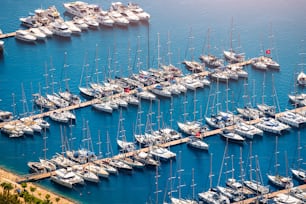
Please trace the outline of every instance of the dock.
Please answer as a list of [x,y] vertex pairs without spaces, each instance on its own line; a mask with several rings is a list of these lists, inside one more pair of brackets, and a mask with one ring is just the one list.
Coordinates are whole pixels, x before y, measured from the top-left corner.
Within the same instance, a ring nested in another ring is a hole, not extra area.
[[[288,194],[290,189],[284,189],[282,190],[277,191],[270,193],[266,194],[261,197],[257,197],[259,196],[252,198],[248,199],[233,203],[236,204],[242,204],[257,203],[255,202],[259,199],[269,199],[275,197],[279,194]],[[306,184],[298,186],[301,190],[306,191]]]
[[16,32],[10,32],[12,33],[0,34],[0,39],[3,39],[13,37],[16,35]]
[[[48,178],[55,174],[55,172],[49,172],[47,173],[42,173],[28,174],[20,177],[20,178],[17,182],[35,181],[43,179]],[[167,148],[173,146],[183,144],[189,141],[189,137],[185,137],[183,138],[171,141],[161,144],[159,144],[159,146]],[[116,155],[111,158],[115,159],[119,159],[125,157],[129,157],[134,155],[140,152],[149,152],[150,148],[147,147],[133,151]],[[203,133],[198,137],[203,138],[213,136],[218,134],[223,130],[221,129],[214,129],[216,130],[211,130]],[[294,112],[305,111],[306,107],[302,107],[291,110],[289,110]],[[251,124],[255,124],[255,123],[259,122],[260,119],[254,119],[256,120],[247,121]],[[102,161],[106,161],[112,159],[110,158],[105,158],[95,161],[98,163]],[[232,129],[236,126],[235,125],[227,127],[228,129]],[[278,115],[279,115],[283,113],[278,113]],[[83,165],[87,165],[89,164],[85,164]],[[305,184],[305,188],[306,190],[306,186]],[[92,102],[90,101],[89,101],[87,102]]]

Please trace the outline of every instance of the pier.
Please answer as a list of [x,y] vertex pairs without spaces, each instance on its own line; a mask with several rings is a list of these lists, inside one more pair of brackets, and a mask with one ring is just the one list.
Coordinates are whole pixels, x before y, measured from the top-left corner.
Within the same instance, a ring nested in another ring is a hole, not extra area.
[[[43,179],[48,178],[55,174],[55,172],[49,172],[45,173],[42,173],[28,174],[20,177],[17,182],[19,183],[29,181],[35,181]],[[135,155],[136,153],[143,152],[148,152],[150,149],[150,147],[146,147],[133,151],[119,154],[112,157],[114,159],[118,159]],[[189,137],[185,137],[183,138],[171,141],[161,144],[159,144],[159,146],[167,148],[173,146],[183,144],[189,141]],[[198,137],[203,138],[213,136],[218,134],[223,130],[221,129],[214,129],[216,130],[211,130],[203,133]],[[302,107],[294,109],[289,111],[295,112],[299,112],[306,111],[306,107]],[[260,119],[254,119],[256,120],[247,121],[251,124],[253,124],[258,123]],[[101,159],[96,161],[96,162],[105,161],[112,159],[110,158],[105,158]],[[232,129],[236,126],[235,125],[227,127],[228,129]],[[283,113],[279,113],[275,116],[281,115]],[[95,100],[96,99],[89,101],[87,102],[91,102]],[[85,165],[83,166],[87,165],[89,164],[83,164]],[[305,188],[306,190],[306,186],[305,184]]]
[[10,32],[12,33],[0,34],[0,39],[8,38],[13,37],[16,35],[16,32]]
[[[255,202],[259,199],[269,199],[275,197],[279,194],[288,194],[290,189],[285,189],[277,191],[270,193],[266,194],[261,197],[258,196],[253,198],[248,199],[233,203],[236,204],[242,204],[257,203]],[[301,190],[306,191],[306,184],[298,186]]]

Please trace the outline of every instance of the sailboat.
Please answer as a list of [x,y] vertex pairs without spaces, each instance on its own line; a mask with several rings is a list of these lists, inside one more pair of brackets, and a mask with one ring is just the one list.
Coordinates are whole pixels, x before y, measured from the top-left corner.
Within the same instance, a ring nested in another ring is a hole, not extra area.
[[[181,175],[184,170],[184,169],[181,168],[181,150],[179,153],[178,168],[177,173],[178,171],[178,177],[177,175],[178,183],[177,189],[178,195],[178,197],[176,197],[172,196],[172,189],[169,193],[171,202],[171,204],[197,204],[198,202],[194,200],[183,198],[182,199],[181,192],[181,188],[185,186],[181,182],[182,175]],[[172,179],[176,177],[172,177],[172,168],[170,168],[170,175],[169,179],[171,182],[172,184]],[[172,166],[172,160],[171,162],[170,167]],[[170,183],[170,187],[172,188],[172,186]]]
[[[101,141],[100,135],[100,131],[98,131],[98,143],[97,141],[98,148],[98,150],[99,148],[97,157],[98,159],[92,162],[95,164],[96,164],[101,167],[110,174],[117,174],[118,172],[119,171],[115,168],[107,164],[101,160],[103,157],[101,146],[102,142]],[[109,145],[106,147],[109,148]]]
[[[274,106],[269,105],[265,103],[265,99],[266,95],[265,94],[265,84],[266,74],[264,74],[264,76],[262,86],[262,98],[261,103],[256,105],[259,111],[260,110],[264,114],[268,116],[275,117],[276,109],[276,107]],[[273,99],[275,103],[275,100],[276,94],[274,93],[275,91],[274,85],[273,86],[272,84],[273,90],[272,89],[273,95]],[[274,80],[272,80],[272,83],[274,84]],[[273,77],[272,79],[274,79]]]
[[271,48],[266,50],[265,52],[266,54],[265,60],[265,64],[266,64],[268,68],[279,70],[280,68],[280,64],[274,60],[272,55],[274,54],[274,37],[272,29],[272,25],[271,24],[270,30],[270,34],[269,36],[270,40],[270,44]]
[[[260,195],[269,193],[269,187],[267,186],[262,185],[262,178],[260,170],[260,168],[257,155],[255,155],[255,158],[252,154],[252,142],[250,142],[250,146],[249,161],[249,180],[244,180],[243,183],[244,185],[255,192]],[[255,162],[256,167],[254,169],[252,165],[253,159],[255,159],[256,164]],[[256,180],[253,179],[253,174],[254,172],[256,176]]]
[[275,163],[274,167],[275,169],[275,173],[273,174],[267,174],[267,176],[270,182],[277,187],[280,188],[284,189],[285,188],[287,189],[293,187],[293,183],[291,178],[287,176],[282,176],[278,174],[278,166],[279,166],[277,158],[278,158],[278,153],[279,153],[277,148],[278,142],[278,136],[276,136],[275,149]]
[[301,69],[298,75],[297,76],[297,81],[298,85],[302,86],[306,86],[306,73],[304,72],[305,60],[304,61],[306,53],[304,51],[300,53],[299,53],[301,60],[302,61],[298,64],[301,68]]
[[82,129],[83,133],[82,132],[83,136],[81,148],[77,150],[67,150],[66,153],[67,157],[72,160],[78,163],[83,164],[93,161],[97,159],[97,157],[94,152],[89,128],[88,122],[87,120],[86,125],[84,121],[84,124]]
[[230,202],[230,201],[227,197],[220,194],[214,189],[212,187],[212,176],[213,178],[212,169],[212,159],[213,155],[211,152],[210,159],[210,172],[209,174],[210,186],[208,190],[203,192],[199,193],[198,194],[199,199],[203,201],[208,204],[221,204],[219,203],[225,204],[229,204]]
[[120,110],[119,122],[118,123],[117,140],[117,144],[122,152],[128,152],[133,151],[137,148],[136,147],[134,143],[135,142],[128,142],[126,139],[125,131],[123,122],[124,120],[123,116],[122,115],[122,107]]
[[298,147],[297,149],[298,153],[297,151],[298,156],[297,160],[297,164],[295,168],[292,168],[290,169],[294,178],[296,178],[299,182],[304,183],[306,183],[306,170],[302,168],[301,167],[301,166],[303,159],[301,156],[302,145],[301,147],[300,142],[300,132],[298,132]]
[[73,105],[81,103],[81,100],[79,96],[75,94],[71,93],[69,86],[69,85],[68,81],[70,80],[67,76],[67,70],[69,66],[66,62],[67,53],[65,51],[65,58],[64,62],[63,71],[64,75],[65,75],[63,80],[65,84],[65,89],[64,91],[60,89],[59,93],[58,93],[60,97],[61,97],[65,100],[69,102],[69,103]]
[[[248,85],[245,79],[244,88],[244,93],[243,97],[244,99],[244,107],[242,108],[237,108],[237,112],[242,115],[245,119],[250,120],[257,119],[261,117],[263,117],[263,113],[257,109],[253,108],[249,99],[249,97],[247,93],[247,87]],[[255,79],[253,82],[253,96],[255,99]]]
[[185,92],[185,99],[183,103],[184,105],[184,111],[183,115],[184,119],[184,122],[177,122],[177,123],[179,130],[186,134],[190,135],[194,135],[201,131],[202,128],[200,127],[202,126],[200,122],[196,120],[196,112],[197,114],[196,108],[197,110],[196,101],[197,103],[196,95],[196,91],[194,91],[194,101],[193,99],[194,105],[194,110],[193,114],[194,116],[194,120],[192,121],[187,121],[187,116],[188,114],[186,108],[187,103],[188,103],[187,99],[187,95]]
[[232,17],[231,23],[230,40],[230,48],[229,50],[225,50],[223,51],[224,57],[228,60],[229,60],[230,63],[235,63],[244,61],[245,58],[244,53],[237,53],[233,48],[233,19]]
[[208,29],[207,34],[207,55],[203,54],[200,56],[200,60],[205,63],[206,66],[211,68],[215,68],[224,66],[224,63],[222,59],[219,59],[215,56],[210,53],[210,42],[209,44],[210,38],[210,29]]
[[[89,64],[87,62],[87,55],[86,53],[84,60],[84,66],[83,64],[82,71],[80,80],[79,89],[80,93],[85,97],[90,99],[95,98],[101,97],[99,96],[102,94],[96,91],[92,88],[89,85],[89,79],[90,77],[88,71]],[[85,78],[86,82],[85,86],[82,86],[82,83],[83,77],[85,74],[86,80]]]
[[189,47],[188,49],[190,53],[191,57],[191,58],[190,62],[189,60],[185,60],[181,63],[185,64],[185,65],[188,70],[193,72],[194,73],[203,72],[205,68],[204,67],[201,63],[195,61],[194,58],[193,54],[194,50],[194,47],[192,47],[193,39],[194,37],[192,35],[192,30],[191,28],[190,33],[188,40],[189,41],[188,45],[189,43]]

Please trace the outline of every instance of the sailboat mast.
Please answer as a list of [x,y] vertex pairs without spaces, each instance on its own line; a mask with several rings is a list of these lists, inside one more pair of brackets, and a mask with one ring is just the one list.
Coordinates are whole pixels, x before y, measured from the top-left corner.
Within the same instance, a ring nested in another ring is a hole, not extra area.
[[197,109],[197,101],[196,90],[194,90],[194,105],[193,103],[194,107],[193,115],[194,117],[194,121],[196,121],[196,117],[198,112]]
[[250,141],[250,151],[249,155],[250,153],[249,158],[249,175],[250,173],[249,178],[251,182],[252,180],[252,170],[253,172],[252,166],[252,162],[253,158],[252,153],[252,141]]
[[211,153],[210,156],[210,171],[209,176],[210,186],[209,184],[210,188],[209,186],[210,190],[212,187],[212,177],[214,176],[212,172],[212,163],[213,153]]
[[278,152],[279,154],[278,149],[278,136],[276,136],[275,151],[275,175],[278,175],[278,165],[279,167],[278,160]]
[[167,54],[168,58],[168,63],[170,66],[171,62],[171,55],[172,57],[171,47],[170,32],[169,30],[168,32],[168,42],[167,40],[168,50]]
[[161,64],[160,63],[161,58],[160,57],[160,33],[157,33],[157,44],[158,42],[157,47],[157,56],[158,66],[157,66],[159,70]]

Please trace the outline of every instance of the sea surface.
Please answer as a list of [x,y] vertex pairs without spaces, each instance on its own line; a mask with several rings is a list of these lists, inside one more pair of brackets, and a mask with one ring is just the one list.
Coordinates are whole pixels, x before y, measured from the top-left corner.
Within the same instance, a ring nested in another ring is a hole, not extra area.
[[[95,70],[98,66],[100,80],[107,78],[110,72],[112,76],[128,76],[130,71],[135,73],[141,69],[156,68],[159,63],[167,64],[171,63],[181,68],[185,74],[189,73],[181,63],[184,60],[198,59],[201,54],[207,52],[207,34],[209,29],[210,53],[222,57],[222,50],[230,48],[230,33],[232,29],[233,47],[239,47],[249,59],[261,55],[269,48],[273,57],[281,66],[280,71],[258,71],[249,66],[245,68],[249,74],[248,80],[231,81],[228,85],[228,92],[225,84],[220,84],[220,100],[224,111],[229,100],[228,109],[234,112],[236,107],[244,106],[243,95],[248,94],[250,101],[254,104],[261,102],[265,77],[265,101],[272,105],[274,86],[281,111],[294,108],[288,101],[288,93],[305,92],[302,88],[294,86],[296,75],[303,68],[299,65],[303,60],[301,53],[305,49],[306,29],[305,0],[281,0],[275,1],[253,0],[217,0],[213,1],[183,0],[150,1],[138,0],[138,4],[152,16],[148,24],[142,23],[124,28],[90,30],[68,40],[55,37],[33,44],[23,43],[13,38],[5,39],[5,51],[0,60],[0,109],[11,111],[20,116],[29,112],[39,112],[33,105],[31,95],[40,91],[46,93],[63,86],[63,64],[68,64],[69,85],[72,92],[78,93],[78,86],[86,82],[81,80],[84,64],[88,64],[91,77],[96,77]],[[228,169],[232,169],[232,161],[227,161],[220,172],[226,143],[218,135],[204,139],[210,146],[208,152],[195,151],[182,144],[171,148],[177,155],[176,161],[163,163],[158,169],[158,183],[155,169],[146,169],[128,174],[121,173],[103,180],[97,185],[88,183],[84,186],[68,189],[56,185],[48,179],[37,182],[49,189],[82,203],[96,204],[101,203],[144,203],[169,201],[168,192],[178,189],[178,169],[184,169],[180,176],[180,181],[185,187],[181,188],[182,197],[192,198],[192,180],[194,176],[196,194],[209,188],[210,155],[212,155],[213,186],[218,184],[225,185],[224,180],[233,175],[224,173]],[[80,148],[83,136],[82,127],[88,121],[94,149],[98,154],[99,148],[97,144],[99,132],[102,140],[101,151],[107,154],[106,135],[109,134],[113,154],[117,154],[116,138],[118,131],[119,111],[108,114],[99,113],[88,107],[74,111],[78,117],[72,128],[63,125],[61,133],[59,124],[50,121],[51,127],[47,134],[46,144],[47,148],[46,157],[50,158],[57,152],[61,152],[61,135],[65,134],[74,138],[72,148]],[[35,161],[44,156],[44,143],[43,136],[38,135],[16,139],[11,139],[4,135],[0,135],[0,165],[18,174],[28,174],[27,161]],[[250,149],[250,142],[252,142],[252,154],[258,156],[263,182],[268,185],[266,173],[274,171],[276,136],[265,133],[263,137],[257,137],[243,145],[229,144],[227,154],[233,158],[234,177],[239,178],[242,167],[248,176],[248,160]],[[18,1],[2,0],[0,10],[0,27],[4,34],[22,28],[18,19],[28,15],[38,8],[45,8],[54,5],[65,19],[70,20],[64,13],[63,0],[46,0]],[[302,157],[306,159],[306,128],[293,129],[278,138],[278,150],[279,174],[286,175],[297,159],[298,131],[301,137]],[[183,121],[185,96],[181,95],[168,99],[160,99],[160,109],[156,100],[152,105],[155,127],[162,126],[177,128],[176,121]],[[210,88],[198,89],[195,93],[190,91],[186,94],[188,119],[202,119],[213,104],[209,97],[217,89],[214,82]],[[133,141],[133,134],[136,123],[137,107],[130,106],[122,111],[127,139]],[[104,9],[108,9],[112,1],[89,0],[86,2],[100,5]],[[142,121],[145,125],[150,103],[143,101],[140,108],[144,111]],[[57,83],[51,86],[50,79],[46,82],[45,73]],[[170,175],[177,177],[170,186],[169,181]],[[177,192],[173,192],[172,196],[178,196]],[[243,165],[239,163],[241,157]],[[161,119],[156,119],[159,114]],[[129,1],[121,1],[125,4]]]

